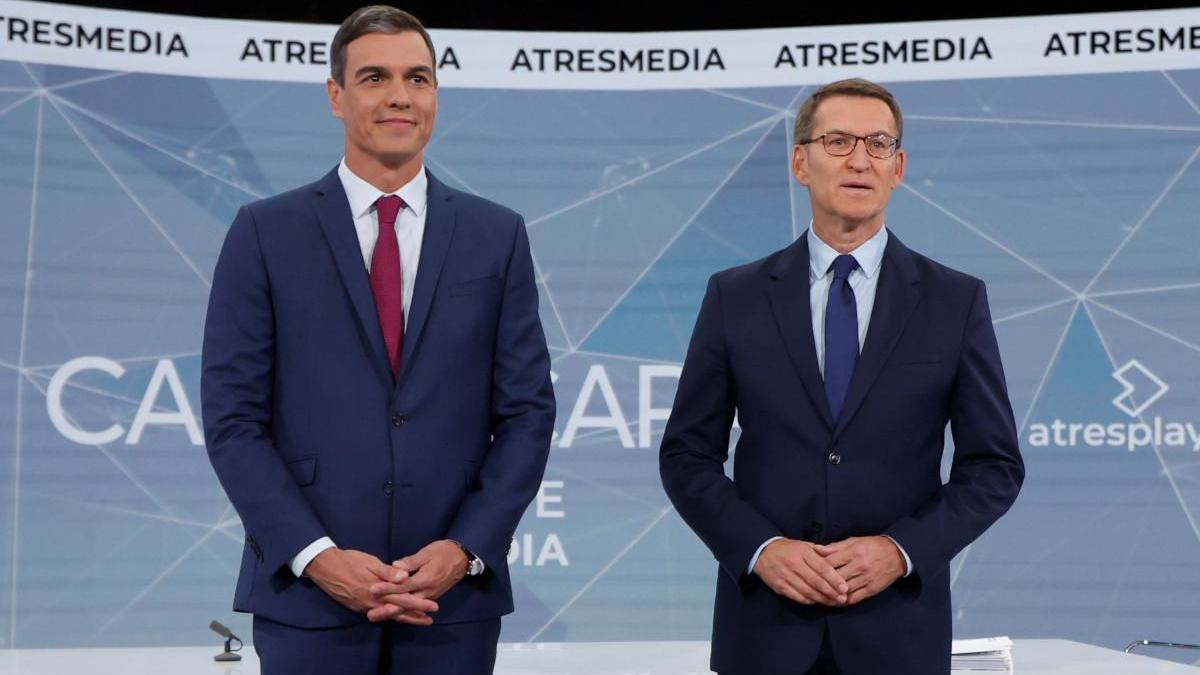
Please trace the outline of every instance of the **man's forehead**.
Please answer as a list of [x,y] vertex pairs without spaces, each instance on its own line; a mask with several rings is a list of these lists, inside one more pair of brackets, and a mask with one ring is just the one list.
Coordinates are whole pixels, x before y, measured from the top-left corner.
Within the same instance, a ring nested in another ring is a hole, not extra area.
[[821,100],[814,111],[813,118],[814,124],[823,128],[835,127],[842,130],[848,130],[848,126],[870,126],[869,131],[884,130],[895,131],[896,123],[890,108],[887,103],[878,98],[863,96],[835,95]]
[[423,38],[415,31],[403,31],[395,33],[378,32],[365,34],[348,43],[346,47],[347,64],[355,67],[366,64],[384,67],[397,67],[410,68],[418,66],[432,67],[432,56]]

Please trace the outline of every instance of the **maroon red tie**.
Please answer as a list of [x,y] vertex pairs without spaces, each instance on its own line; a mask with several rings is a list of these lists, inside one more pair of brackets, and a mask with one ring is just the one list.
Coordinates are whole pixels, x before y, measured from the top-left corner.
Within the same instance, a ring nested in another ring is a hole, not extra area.
[[395,379],[400,369],[404,327],[402,270],[395,225],[397,214],[404,206],[402,199],[394,195],[380,197],[376,202],[379,230],[370,264],[370,282],[392,373]]

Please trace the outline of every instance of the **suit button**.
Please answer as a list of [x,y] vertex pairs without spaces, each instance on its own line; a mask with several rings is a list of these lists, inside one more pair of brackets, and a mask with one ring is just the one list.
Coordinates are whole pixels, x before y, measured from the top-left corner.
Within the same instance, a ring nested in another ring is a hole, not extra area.
[[819,533],[823,530],[823,526],[821,522],[813,520],[810,524],[811,529],[815,533]]
[[399,427],[404,424],[407,420],[406,416],[398,414],[393,414],[391,417],[391,422],[394,427]]
[[394,485],[393,481],[389,480],[383,484],[383,491],[385,495],[390,496],[394,493]]
[[841,463],[842,459],[841,455],[835,450],[829,454],[828,459],[829,463],[836,466]]

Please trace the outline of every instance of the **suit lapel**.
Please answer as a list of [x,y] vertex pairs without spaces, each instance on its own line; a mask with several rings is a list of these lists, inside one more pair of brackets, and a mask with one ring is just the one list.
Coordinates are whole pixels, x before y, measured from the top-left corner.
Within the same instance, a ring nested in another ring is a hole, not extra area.
[[804,232],[798,240],[782,252],[771,272],[771,280],[768,292],[771,308],[791,361],[801,381],[820,417],[830,429],[834,428],[816,358],[810,302],[808,236]]
[[332,253],[338,271],[368,344],[371,360],[390,386],[391,376],[373,295],[346,195],[335,168],[321,179],[316,186],[315,210],[323,233]]
[[398,389],[403,383],[412,366],[412,362],[431,309],[431,305],[438,282],[453,236],[456,220],[452,191],[428,172],[428,192],[426,221],[416,278],[404,338],[401,360],[401,370],[397,379]]
[[892,352],[920,299],[919,280],[910,252],[893,233],[889,232],[883,263],[880,268],[875,300],[864,346],[851,379],[845,402],[834,433],[835,440],[840,436],[864,400],[870,388]]

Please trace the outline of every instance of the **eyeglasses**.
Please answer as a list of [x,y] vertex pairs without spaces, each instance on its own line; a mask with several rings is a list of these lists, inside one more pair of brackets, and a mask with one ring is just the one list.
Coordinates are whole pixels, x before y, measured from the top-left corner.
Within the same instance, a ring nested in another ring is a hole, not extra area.
[[887,159],[894,156],[900,144],[900,140],[883,133],[861,136],[840,132],[836,133],[827,133],[820,136],[796,142],[802,145],[820,141],[828,155],[840,157],[852,154],[859,140],[863,141],[868,155],[878,159]]

